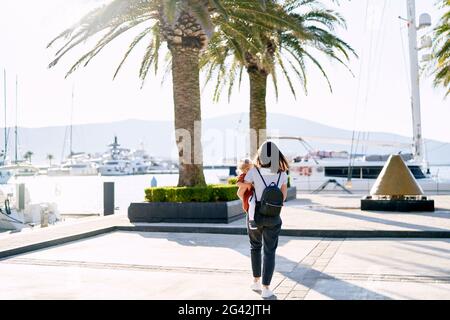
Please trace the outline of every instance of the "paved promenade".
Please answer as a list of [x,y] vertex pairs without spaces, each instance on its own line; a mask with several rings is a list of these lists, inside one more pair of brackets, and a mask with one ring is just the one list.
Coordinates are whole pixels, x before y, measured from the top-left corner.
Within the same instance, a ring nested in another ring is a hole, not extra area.
[[[224,299],[260,299],[259,295],[248,288],[251,278],[247,237],[238,235],[184,234],[125,232],[114,232],[75,242],[13,257],[0,261],[0,299]],[[273,283],[277,299],[450,299],[450,239],[426,239],[416,240],[394,239],[313,239],[281,237]]]
[[[131,224],[125,216],[90,217],[43,229],[36,229],[13,234],[0,234],[0,299],[253,299],[260,299],[258,294],[248,289],[251,278],[249,250],[243,219],[228,225],[156,224]],[[450,299],[450,238],[382,238],[378,233],[376,237],[298,237],[282,236],[277,254],[276,272],[272,283],[278,299]],[[336,195],[305,195],[287,204],[283,211],[283,231],[337,230],[379,232],[389,231],[406,232],[450,232],[450,196],[434,196],[438,210],[433,213],[401,213],[361,212],[358,208],[359,197]],[[166,227],[175,228],[173,232],[163,232]]]
[[412,231],[450,231],[450,196],[434,196],[436,211],[432,213],[409,213],[375,212],[362,211],[359,209],[361,196],[327,195],[300,195],[297,200],[289,202],[284,209],[283,214],[284,228],[293,229],[325,229],[348,230],[396,230],[403,231],[407,230]]

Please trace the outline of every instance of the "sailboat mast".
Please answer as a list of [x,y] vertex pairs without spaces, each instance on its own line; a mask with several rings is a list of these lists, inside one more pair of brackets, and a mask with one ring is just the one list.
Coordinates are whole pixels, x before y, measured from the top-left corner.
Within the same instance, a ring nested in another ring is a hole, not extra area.
[[7,117],[6,119],[7,113],[7,83],[6,85],[7,78],[6,73],[6,69],[4,69],[4,102],[5,118],[4,137],[4,162],[6,162],[7,152]]
[[70,146],[70,153],[69,157],[72,157],[73,153],[73,119],[74,101],[74,87],[72,87],[72,92],[71,109],[71,117],[70,122],[71,120],[70,127],[70,136],[69,140]]
[[16,99],[15,125],[15,164],[19,163],[18,162],[18,130],[17,126],[18,114],[18,77],[16,74]]
[[411,89],[411,103],[412,113],[413,129],[414,151],[415,159],[419,162],[423,163],[425,159],[421,123],[421,113],[420,94],[419,71],[418,57],[417,36],[416,19],[415,4],[415,0],[407,0],[407,11],[408,29],[409,49],[410,67]]

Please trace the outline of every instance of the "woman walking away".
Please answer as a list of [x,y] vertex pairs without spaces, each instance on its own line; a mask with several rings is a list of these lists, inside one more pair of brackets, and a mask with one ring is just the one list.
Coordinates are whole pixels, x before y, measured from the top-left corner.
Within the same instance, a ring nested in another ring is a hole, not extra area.
[[[287,178],[288,162],[284,156],[273,142],[266,141],[259,148],[254,162],[255,166],[249,170],[244,179],[245,183],[240,184],[238,194],[242,199],[244,193],[253,186],[256,200],[255,219],[256,229],[249,228],[247,223],[247,229],[250,240],[251,252],[251,261],[254,281],[250,288],[255,291],[262,291],[262,298],[268,298],[274,295],[270,289],[270,285],[275,267],[275,254],[278,244],[278,238],[280,233],[282,222],[280,215],[282,206],[287,196]],[[262,262],[261,251],[262,247],[264,251],[264,256]],[[261,285],[261,275],[262,277],[262,288]]]

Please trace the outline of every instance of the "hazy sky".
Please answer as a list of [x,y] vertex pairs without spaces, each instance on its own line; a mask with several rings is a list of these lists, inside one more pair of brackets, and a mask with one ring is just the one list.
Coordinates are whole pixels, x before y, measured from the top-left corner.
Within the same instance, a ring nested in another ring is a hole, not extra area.
[[[150,77],[141,91],[137,76],[139,60],[144,48],[135,51],[117,79],[112,81],[113,72],[134,34],[127,34],[99,55],[90,65],[64,80],[64,75],[76,55],[67,56],[55,69],[46,69],[56,49],[46,49],[46,44],[65,27],[69,26],[90,9],[106,1],[100,0],[20,0],[1,0],[0,5],[0,68],[6,68],[8,76],[8,125],[12,125],[14,118],[14,89],[15,75],[19,75],[19,126],[38,127],[53,125],[64,125],[70,122],[71,88],[75,86],[75,107],[73,123],[107,122],[128,119],[173,119],[171,84],[170,76],[161,87],[161,77]],[[269,88],[268,106],[269,112],[283,113],[346,129],[362,128],[373,131],[384,131],[406,135],[411,135],[407,46],[407,31],[404,23],[398,19],[399,15],[406,17],[406,0],[354,0],[342,4],[338,9],[347,19],[349,29],[338,31],[358,52],[360,59],[354,59],[351,64],[355,78],[342,67],[325,61],[335,92],[330,93],[325,82],[316,69],[310,68],[309,95],[299,94],[295,101],[284,83],[281,89],[279,100],[275,100],[273,88]],[[423,129],[425,137],[450,142],[450,100],[443,100],[444,91],[432,88],[430,80],[424,77],[421,84]],[[211,103],[211,87],[203,91],[202,101],[203,117],[212,117],[224,114],[246,112],[248,108],[248,84],[245,80],[240,91],[236,90],[229,105],[225,98],[218,104]],[[433,23],[437,22],[440,13],[433,5],[435,0],[417,0],[417,14],[426,11],[432,15]],[[3,115],[3,74],[0,79],[0,107]],[[4,118],[0,115],[0,126],[4,125]]]

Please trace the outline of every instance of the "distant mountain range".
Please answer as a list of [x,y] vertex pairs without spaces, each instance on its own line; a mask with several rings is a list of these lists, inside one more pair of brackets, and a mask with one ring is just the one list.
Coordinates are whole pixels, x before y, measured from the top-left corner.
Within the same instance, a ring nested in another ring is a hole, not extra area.
[[[119,143],[124,147],[134,149],[138,148],[141,143],[150,155],[157,157],[170,158],[176,158],[176,152],[173,121],[158,121],[127,120],[119,122],[77,125],[73,126],[73,152],[99,153],[107,150],[107,145],[113,141],[114,135],[118,135]],[[235,155],[236,149],[244,151],[246,135],[245,131],[248,127],[248,114],[234,114],[203,120],[203,135],[204,163],[218,163],[224,158],[230,158]],[[311,147],[317,150],[338,151],[350,151],[352,135],[352,131],[335,128],[300,118],[279,114],[270,114],[268,118],[268,131],[274,131],[275,135],[317,137],[317,139],[306,139]],[[19,128],[19,156],[22,157],[28,150],[33,152],[32,163],[45,164],[47,154],[52,154],[58,163],[62,156],[69,154],[69,130],[65,125],[57,127],[29,128]],[[450,143],[431,140],[426,140],[426,145],[428,160],[433,164],[450,164]],[[370,141],[380,141],[404,144],[412,143],[411,138],[388,133],[373,132],[363,137]],[[305,154],[306,150],[298,141],[280,141],[280,148],[289,156]],[[357,153],[364,151],[369,154],[378,154],[397,153],[399,148],[368,145],[366,149],[362,149],[364,139],[360,139]],[[11,127],[8,136],[8,154],[10,158],[14,159],[14,131]],[[4,133],[0,131],[0,146],[4,140]],[[403,147],[402,152],[410,152],[411,148]]]

